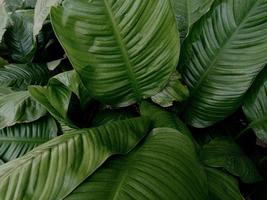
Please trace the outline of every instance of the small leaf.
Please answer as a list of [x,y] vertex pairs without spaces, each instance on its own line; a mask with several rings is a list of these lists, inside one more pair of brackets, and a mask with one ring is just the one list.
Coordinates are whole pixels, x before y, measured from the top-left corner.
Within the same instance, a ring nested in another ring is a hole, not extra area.
[[243,182],[248,183],[252,183],[260,181],[262,179],[256,167],[253,162],[249,159],[235,142],[228,138],[216,138],[209,143],[203,146],[203,150],[201,154],[202,156],[202,160],[204,164],[211,167],[222,168],[226,169],[230,173],[236,176],[239,176]]
[[36,48],[36,42],[33,36],[33,10],[20,10],[18,11],[17,11],[11,15],[11,26],[8,27],[6,32],[4,36],[5,42],[11,53],[11,56],[13,60],[21,63],[26,63],[31,62],[34,56]]
[[136,118],[130,120],[120,121],[96,128],[92,129],[86,129],[74,130],[56,138],[36,148],[22,157],[0,166],[0,199],[9,199],[54,200],[59,200],[63,199],[69,194],[90,175],[103,164],[108,157],[115,154],[125,154],[132,150],[144,136],[148,133],[150,125],[149,120],[142,118]]
[[7,24],[8,26],[8,21],[9,17],[5,7],[5,4],[3,0],[0,0],[0,43],[2,42],[2,38],[4,34],[6,32]]
[[181,75],[177,72],[175,72],[171,77],[168,84],[167,85],[162,91],[151,97],[152,101],[163,107],[169,107],[173,105],[173,102],[181,102],[186,100],[189,96],[189,92],[186,86],[181,83]]

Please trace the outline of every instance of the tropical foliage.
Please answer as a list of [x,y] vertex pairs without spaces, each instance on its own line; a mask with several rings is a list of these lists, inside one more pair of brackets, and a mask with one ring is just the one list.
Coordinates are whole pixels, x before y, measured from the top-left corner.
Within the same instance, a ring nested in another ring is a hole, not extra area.
[[134,199],[139,200],[266,200],[267,178],[267,56],[267,0],[97,0],[0,0],[0,200],[101,200],[105,199],[120,200]]

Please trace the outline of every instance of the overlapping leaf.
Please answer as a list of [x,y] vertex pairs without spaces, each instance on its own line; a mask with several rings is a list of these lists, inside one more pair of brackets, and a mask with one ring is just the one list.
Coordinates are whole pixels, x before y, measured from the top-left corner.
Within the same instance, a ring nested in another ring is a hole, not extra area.
[[30,85],[45,85],[48,81],[50,75],[48,70],[46,66],[42,65],[32,64],[11,64],[0,68],[0,83],[1,87],[11,87],[15,89],[25,90]]
[[189,96],[189,92],[186,86],[182,84],[181,80],[181,76],[179,73],[175,72],[171,77],[168,84],[167,85],[162,91],[151,97],[152,101],[163,107],[168,107],[172,106],[174,102],[181,102],[186,100]]
[[231,176],[219,170],[207,167],[206,166],[205,170],[208,179],[209,197],[210,200],[242,200],[244,199],[241,194],[239,190],[238,183],[236,179]]
[[254,130],[258,138],[264,141],[265,142],[267,142],[267,68],[266,67],[261,73],[257,78],[257,79],[247,95],[244,104],[243,109],[246,116],[249,120],[251,122],[249,126]]
[[257,75],[262,69],[267,60],[267,0],[216,0],[210,12],[197,23],[194,27],[184,46],[181,67],[184,79],[191,92],[191,97],[185,112],[185,117],[188,123],[196,127],[206,127],[224,119],[235,111],[239,106],[244,95]]
[[6,32],[4,36],[5,42],[11,53],[11,55],[12,59],[18,62],[23,63],[27,63],[31,61],[32,61],[36,48],[36,44],[35,39],[33,36],[33,10],[19,10],[17,11],[11,15],[11,26],[8,27]]
[[206,145],[204,145],[202,155],[202,161],[208,166],[227,169],[226,170],[236,176],[239,176],[243,182],[250,183],[256,182],[262,180],[256,167],[252,161],[247,157],[237,144],[230,139],[226,138],[216,138]]
[[208,196],[207,185],[204,172],[196,157],[194,146],[190,139],[186,136],[173,129],[167,128],[159,128],[153,130],[150,135],[143,144],[127,155],[111,159],[104,164],[98,171],[90,177],[65,199],[68,200],[101,200],[105,199],[118,200],[126,200],[131,199],[136,200],[159,199],[200,200],[207,200]]
[[190,29],[194,23],[198,21],[204,14],[208,12],[214,0],[169,0],[173,3],[173,7],[176,18],[177,21],[181,39],[184,40],[188,34]]
[[34,13],[34,21],[33,32],[34,36],[38,35],[38,34],[42,28],[43,24],[48,16],[50,12],[51,7],[60,3],[63,0],[37,0]]
[[47,113],[45,108],[40,104],[31,98],[28,92],[29,91],[24,91],[12,92],[8,89],[6,89],[1,91],[9,92],[8,93],[8,94],[0,96],[0,129],[5,128],[3,127],[11,126],[17,123],[22,123],[31,122],[36,120],[43,116]]
[[124,154],[130,151],[147,133],[150,125],[149,121],[143,118],[138,118],[127,120],[109,124],[95,129],[88,129],[74,130],[50,141],[36,148],[21,158],[11,161],[4,165],[0,166],[0,199],[25,199],[38,200],[42,199],[49,200],[60,200],[64,198],[90,175],[110,156],[114,154]]
[[158,1],[150,0],[133,0],[118,1],[108,0],[94,1],[72,0],[65,0],[62,6],[55,7],[51,9],[51,19],[54,30],[58,38],[65,50],[73,66],[80,76],[85,86],[93,97],[107,104],[119,106],[127,106],[143,98],[147,98],[161,91],[167,83],[177,64],[179,53],[179,38],[174,15],[169,0],[163,0]]
[[5,128],[0,130],[0,159],[6,162],[22,156],[34,148],[43,143],[44,143],[53,138],[57,135],[57,126],[55,122],[52,118],[43,118],[39,120],[31,123],[22,124],[18,124],[14,126]]
[[2,42],[2,38],[6,30],[8,23],[8,21],[9,17],[5,7],[4,0],[0,0],[0,23],[1,21],[0,26],[0,43]]

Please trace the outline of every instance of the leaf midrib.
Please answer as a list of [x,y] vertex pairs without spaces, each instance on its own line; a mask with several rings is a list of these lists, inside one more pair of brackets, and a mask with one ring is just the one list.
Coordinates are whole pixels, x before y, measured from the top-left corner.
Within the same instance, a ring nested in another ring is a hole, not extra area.
[[239,24],[237,24],[237,26],[235,30],[231,33],[230,37],[229,37],[225,40],[221,46],[222,47],[218,49],[217,53],[211,62],[207,67],[207,69],[203,75],[201,77],[200,75],[199,81],[192,91],[191,94],[191,99],[199,89],[201,86],[203,82],[209,74],[211,70],[215,67],[215,63],[217,62],[221,55],[232,40],[238,32],[242,27],[245,22],[246,24],[247,19],[250,15],[250,13],[254,10],[258,3],[258,0],[256,0],[253,6],[251,6],[251,7],[247,13],[243,18]]
[[108,16],[110,20],[112,29],[118,45],[121,51],[122,55],[128,74],[130,82],[131,83],[134,94],[137,100],[140,101],[142,97],[141,93],[138,86],[136,82],[136,78],[132,68],[133,68],[128,53],[127,48],[123,40],[123,38],[119,31],[118,32],[119,27],[117,22],[114,16],[110,6],[107,0],[103,0],[106,10]]

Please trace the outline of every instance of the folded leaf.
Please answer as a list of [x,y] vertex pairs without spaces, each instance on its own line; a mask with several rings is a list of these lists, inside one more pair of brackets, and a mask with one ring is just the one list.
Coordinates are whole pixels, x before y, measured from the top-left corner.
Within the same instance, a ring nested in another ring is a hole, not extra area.
[[264,19],[267,17],[267,0],[216,0],[210,12],[202,18],[193,28],[190,35],[184,45],[181,66],[182,73],[185,81],[191,93],[191,97],[185,110],[185,119],[191,125],[199,128],[209,126],[224,119],[230,115],[240,106],[242,98],[251,85],[258,73],[262,70],[264,65],[267,61],[267,20]]
[[47,113],[45,108],[30,97],[28,91],[20,91],[16,92],[13,92],[6,95],[0,96],[0,129],[5,128],[3,127],[11,126],[17,123],[25,123],[34,121],[45,115]]
[[11,87],[14,89],[26,90],[29,85],[44,85],[48,82],[49,76],[50,76],[49,71],[45,65],[33,64],[11,64],[0,68],[0,83],[1,87]]
[[251,183],[259,181],[262,179],[256,167],[252,161],[247,157],[237,144],[230,139],[226,138],[216,138],[209,143],[203,147],[202,158],[203,163],[211,167],[223,168],[232,174],[240,177],[243,182],[247,183]]
[[4,165],[0,166],[0,199],[13,199],[20,200],[25,199],[38,200],[42,199],[49,200],[59,200],[63,199],[98,168],[109,156],[116,154],[124,154],[130,151],[146,134],[149,130],[150,124],[148,120],[143,118],[134,119],[122,121],[106,125],[98,128],[75,130],[54,139],[36,148],[21,158],[11,161]]
[[161,91],[167,83],[177,64],[179,55],[179,39],[175,19],[171,7],[170,2],[166,0],[154,1],[156,0],[127,0],[123,1],[117,0],[86,1],[82,0],[65,0],[62,6],[53,7],[51,10],[51,19],[54,30],[73,66],[80,76],[82,81],[89,92],[94,98],[107,104],[118,106],[127,106],[141,100],[143,98],[147,98]]
[[168,84],[167,85],[164,89],[155,95],[151,97],[152,101],[163,107],[169,107],[173,105],[173,102],[181,102],[186,100],[189,96],[189,92],[186,86],[184,86],[181,82],[181,76],[179,73],[175,72],[171,77]]
[[43,143],[44,143],[53,138],[57,136],[57,126],[55,121],[51,118],[46,117],[34,122],[30,123],[22,124],[18,124],[14,126],[5,128],[0,130],[0,159],[6,162],[22,156],[34,148],[38,146]]
[[267,68],[265,68],[260,74],[250,90],[247,95],[244,102],[243,109],[244,112],[249,121],[251,122],[249,126],[253,129],[256,134],[258,138],[267,143]]
[[10,50],[12,59],[18,62],[22,63],[26,63],[31,62],[34,56],[36,48],[36,42],[33,36],[33,10],[18,10],[10,16],[11,18],[11,26],[8,27],[6,32],[4,36],[5,42],[5,43],[9,49]]
[[181,134],[176,130],[168,128],[159,128],[153,130],[144,143],[126,156],[115,157],[109,160],[73,192],[65,200],[101,200],[105,199],[116,200],[126,200],[130,199],[134,200],[161,199],[198,200],[208,200],[207,185],[204,172],[200,164],[197,159],[193,143],[188,137]]
[[173,7],[177,22],[180,33],[180,36],[183,41],[187,36],[192,25],[200,19],[204,14],[208,12],[214,0],[171,0],[172,4],[173,2]]
[[208,181],[209,195],[209,199],[214,200],[244,200],[239,190],[238,183],[238,181],[233,177],[219,170],[207,167],[205,169],[207,175]]

